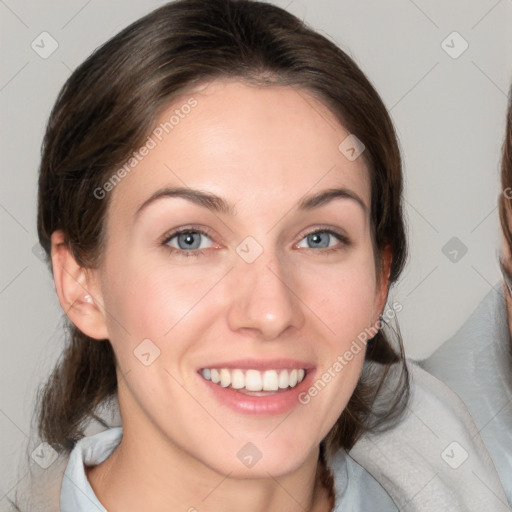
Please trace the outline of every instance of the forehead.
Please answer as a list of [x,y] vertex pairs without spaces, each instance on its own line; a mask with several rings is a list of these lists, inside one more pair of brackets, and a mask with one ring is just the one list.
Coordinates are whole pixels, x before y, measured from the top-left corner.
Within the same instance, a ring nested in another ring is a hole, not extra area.
[[255,86],[236,81],[218,80],[197,87],[176,99],[159,116],[145,144],[148,150],[139,149],[136,160],[113,190],[111,210],[135,211],[140,204],[157,190],[164,187],[181,187],[202,188],[240,204],[237,210],[242,214],[244,202],[258,202],[262,210],[298,201],[302,196],[332,187],[346,187],[358,194],[369,208],[370,194],[368,171],[363,156],[354,160],[348,159],[339,146],[350,134],[327,108],[307,91],[287,86]]

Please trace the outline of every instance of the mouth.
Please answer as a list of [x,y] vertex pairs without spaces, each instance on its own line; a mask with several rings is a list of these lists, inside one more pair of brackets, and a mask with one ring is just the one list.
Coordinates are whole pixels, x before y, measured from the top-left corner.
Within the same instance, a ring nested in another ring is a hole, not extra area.
[[211,397],[222,407],[227,407],[233,411],[243,414],[269,415],[284,414],[295,408],[301,406],[300,396],[311,386],[317,368],[307,362],[287,359],[275,359],[271,361],[267,361],[252,359],[241,360],[215,364],[209,367],[205,366],[197,370],[198,378],[203,382]]
[[250,396],[265,396],[269,394],[277,393],[292,389],[298,386],[304,379],[308,370],[305,368],[281,368],[262,370],[255,369],[229,368],[202,368],[199,373],[206,380],[223,388],[231,389]]

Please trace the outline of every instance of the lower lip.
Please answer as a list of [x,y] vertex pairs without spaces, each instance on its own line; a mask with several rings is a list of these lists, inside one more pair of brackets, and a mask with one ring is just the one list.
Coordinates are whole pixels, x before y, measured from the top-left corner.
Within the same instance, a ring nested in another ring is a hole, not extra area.
[[256,396],[246,395],[230,388],[226,388],[205,379],[198,373],[199,378],[204,382],[214,397],[222,404],[230,408],[236,412],[245,414],[276,415],[285,413],[300,405],[299,395],[307,390],[310,386],[315,370],[310,368],[307,372],[303,380],[296,387],[264,396]]

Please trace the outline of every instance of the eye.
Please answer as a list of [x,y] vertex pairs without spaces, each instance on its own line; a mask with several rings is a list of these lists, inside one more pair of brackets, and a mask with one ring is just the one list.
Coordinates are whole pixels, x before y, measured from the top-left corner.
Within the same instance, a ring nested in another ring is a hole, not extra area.
[[[212,241],[210,233],[207,229],[203,229],[190,227],[175,230],[165,235],[160,245],[165,246],[172,253],[187,257],[195,257],[205,254],[206,250],[212,247]],[[305,235],[302,240],[311,245],[308,249],[322,249],[321,253],[328,253],[341,250],[350,245],[350,241],[346,236],[331,229],[318,229]],[[201,246],[203,237],[210,239],[210,245],[205,246]],[[296,246],[303,248],[302,241]]]
[[178,253],[187,257],[192,256],[197,256],[204,253],[206,249],[210,248],[212,246],[202,246],[202,238],[205,237],[211,240],[210,236],[207,230],[197,229],[188,227],[188,228],[178,229],[169,234],[166,234],[161,244],[166,246],[174,253]]
[[[331,229],[318,229],[307,234],[302,240],[306,241],[306,243],[311,244],[311,247],[305,247],[312,249],[325,249],[321,252],[329,252],[341,250],[350,244],[350,240],[346,236]],[[298,245],[299,248],[304,246]],[[339,243],[336,244],[336,239]],[[334,242],[334,245],[331,243]]]

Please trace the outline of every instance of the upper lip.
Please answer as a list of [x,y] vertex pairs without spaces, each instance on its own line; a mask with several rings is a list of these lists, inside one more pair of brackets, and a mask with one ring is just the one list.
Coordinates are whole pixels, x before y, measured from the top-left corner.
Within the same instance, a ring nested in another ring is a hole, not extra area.
[[253,359],[248,358],[244,359],[235,360],[211,363],[205,364],[198,369],[209,368],[209,369],[216,368],[220,369],[224,368],[229,369],[257,369],[261,370],[282,369],[304,369],[308,370],[314,368],[313,364],[309,362],[285,358],[263,360],[265,359]]

